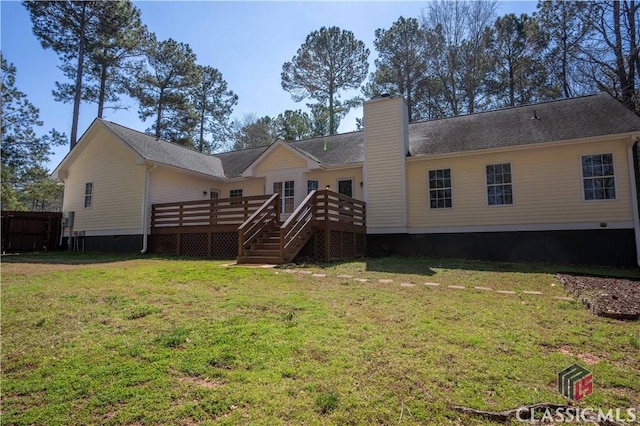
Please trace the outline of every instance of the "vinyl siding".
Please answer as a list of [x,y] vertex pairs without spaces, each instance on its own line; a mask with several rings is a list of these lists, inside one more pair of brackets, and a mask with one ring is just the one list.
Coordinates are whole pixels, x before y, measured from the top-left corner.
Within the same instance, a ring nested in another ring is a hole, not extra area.
[[221,193],[221,197],[225,198],[229,196],[229,191],[236,189],[243,189],[243,196],[248,196],[265,195],[265,178],[249,178],[251,179],[234,182],[228,182],[223,185],[220,185]]
[[405,163],[407,128],[406,117],[406,105],[401,98],[389,98],[371,101],[365,104],[365,150],[364,157],[366,166],[364,179],[366,187],[367,215],[367,223],[370,228],[392,228],[406,226],[405,183]]
[[[170,167],[161,166],[150,172],[150,186],[149,199],[151,204],[160,203],[167,203],[198,200],[209,199],[209,192],[212,187],[220,190],[222,185],[214,179],[187,173]],[[206,191],[206,196],[202,193]]]
[[278,147],[269,153],[267,156],[255,169],[257,173],[262,173],[277,170],[296,168],[307,168],[307,163],[304,159],[287,149],[282,147]]
[[[601,222],[631,222],[632,216],[627,150],[628,140],[613,140],[605,142],[537,148],[507,152],[482,154],[408,162],[407,168],[408,182],[409,228],[461,227],[544,224],[593,223],[596,228]],[[616,200],[584,201],[581,168],[581,155],[614,153],[616,193]],[[514,205],[488,206],[487,199],[485,165],[507,163],[511,164]],[[453,195],[453,208],[430,209],[428,194],[428,170],[451,168]]]
[[362,200],[363,198],[363,189],[360,185],[360,182],[363,182],[362,166],[358,166],[352,168],[336,170],[316,170],[305,173],[304,187],[303,190],[306,197],[307,184],[307,180],[316,180],[319,182],[318,189],[326,189],[327,185],[330,185],[330,190],[337,192],[338,190],[338,180],[345,179],[353,179],[354,198]]
[[[79,231],[125,230],[138,229],[142,232],[142,211],[145,171],[145,166],[136,164],[133,152],[109,132],[100,128],[82,149],[68,171],[68,175],[65,180],[65,185],[63,209],[65,213],[75,211],[74,230]],[[92,206],[84,209],[85,184],[93,181],[93,193]]]

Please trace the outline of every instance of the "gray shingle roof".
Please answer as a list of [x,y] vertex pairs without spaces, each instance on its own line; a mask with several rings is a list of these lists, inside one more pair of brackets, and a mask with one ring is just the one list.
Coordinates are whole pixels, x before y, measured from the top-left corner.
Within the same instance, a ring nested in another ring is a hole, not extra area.
[[[442,154],[483,149],[513,146],[640,131],[640,118],[606,93],[478,113],[468,115],[413,123],[409,124],[409,142],[411,155]],[[104,120],[100,120],[145,159],[217,177],[237,177],[269,147],[265,146],[211,155],[207,155],[166,141],[157,141],[154,137]],[[321,164],[331,166],[363,162],[364,154],[364,132],[354,132],[291,142],[291,146]]]
[[244,170],[264,152],[269,147],[267,146],[258,147],[223,153],[215,154],[222,162],[226,177],[231,178],[240,176]]
[[291,146],[307,154],[308,156],[324,165],[329,166],[354,163],[363,161],[363,145],[364,141],[363,132],[353,132],[310,139],[299,141],[290,142]]
[[630,132],[640,131],[640,118],[605,92],[594,95],[484,112],[463,116],[413,123],[409,127],[410,148],[412,155],[441,154],[464,151],[539,143]]
[[200,173],[211,176],[221,178],[225,177],[222,161],[217,157],[201,153],[197,151],[175,144],[162,140],[158,140],[153,136],[137,131],[128,128],[109,121],[98,119],[143,158],[150,161]]

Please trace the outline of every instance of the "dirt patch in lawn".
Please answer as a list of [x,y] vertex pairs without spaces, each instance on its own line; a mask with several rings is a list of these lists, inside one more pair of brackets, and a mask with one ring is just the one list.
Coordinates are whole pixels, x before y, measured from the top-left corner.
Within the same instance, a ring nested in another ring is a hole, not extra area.
[[562,283],[567,291],[572,293],[594,314],[601,316],[625,320],[638,320],[640,316],[640,281],[631,279],[564,274],[558,274],[558,278]]

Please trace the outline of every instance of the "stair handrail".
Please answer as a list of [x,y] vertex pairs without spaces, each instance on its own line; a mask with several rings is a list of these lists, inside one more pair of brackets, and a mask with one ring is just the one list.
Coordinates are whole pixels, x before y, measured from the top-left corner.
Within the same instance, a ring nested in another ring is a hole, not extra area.
[[279,193],[274,193],[271,197],[264,202],[261,206],[238,227],[238,256],[244,256],[246,249],[266,230],[273,224],[280,221],[280,210]]
[[280,228],[280,256],[285,261],[289,261],[292,257],[296,255],[299,250],[306,240],[303,243],[297,242],[297,237],[309,231],[313,224],[315,217],[316,207],[315,209],[317,190],[312,190],[293,212]]

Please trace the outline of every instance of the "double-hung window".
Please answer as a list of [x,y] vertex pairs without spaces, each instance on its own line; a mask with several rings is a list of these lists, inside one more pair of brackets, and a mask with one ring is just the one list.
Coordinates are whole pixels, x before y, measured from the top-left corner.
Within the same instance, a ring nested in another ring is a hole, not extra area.
[[452,192],[451,173],[451,169],[440,169],[438,170],[430,170],[428,174],[429,180],[429,196],[430,208],[434,209],[439,208],[452,208]]
[[291,180],[292,181],[282,181],[273,183],[273,193],[277,193],[280,194],[281,212],[286,214],[288,213],[292,213],[294,209],[295,185],[295,181]]
[[93,187],[93,183],[88,181],[85,185],[84,204],[84,208],[90,208],[92,207]]
[[498,205],[509,205],[513,204],[512,172],[510,163],[504,163],[500,164],[486,165],[487,200],[489,206]]
[[607,200],[616,199],[615,182],[613,156],[610,152],[605,154],[589,155],[581,156],[583,188],[584,200]]

